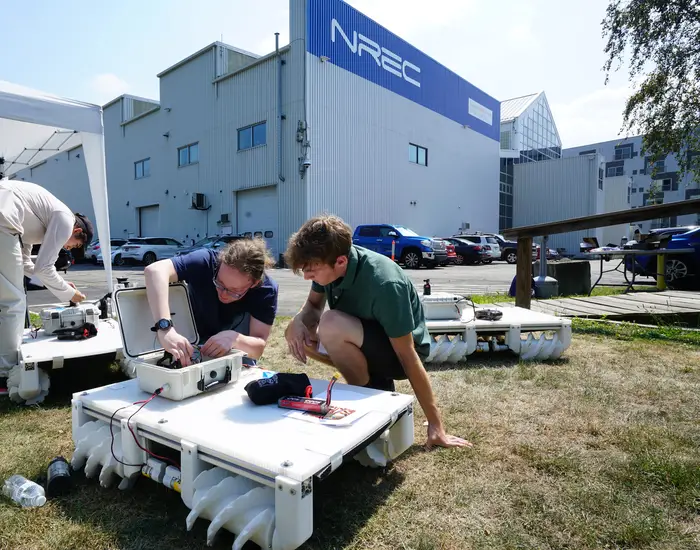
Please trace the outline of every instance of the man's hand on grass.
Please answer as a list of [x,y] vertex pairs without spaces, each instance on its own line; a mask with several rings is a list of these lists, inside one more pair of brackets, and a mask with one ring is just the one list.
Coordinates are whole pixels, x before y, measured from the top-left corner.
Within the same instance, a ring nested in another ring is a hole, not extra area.
[[429,424],[428,427],[428,434],[426,446],[428,450],[438,447],[452,448],[453,447],[473,447],[472,443],[464,439],[447,434],[442,427]]

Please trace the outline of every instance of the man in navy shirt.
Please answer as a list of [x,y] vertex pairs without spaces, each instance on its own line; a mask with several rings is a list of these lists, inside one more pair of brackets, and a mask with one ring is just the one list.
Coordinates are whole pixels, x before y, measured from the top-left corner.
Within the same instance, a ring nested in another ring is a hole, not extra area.
[[265,273],[265,269],[274,265],[262,239],[237,239],[218,252],[203,248],[185,255],[159,261],[147,266],[144,272],[148,300],[155,324],[154,329],[163,348],[184,366],[192,364],[193,348],[188,339],[177,332],[177,320],[171,320],[168,302],[168,284],[180,281],[187,281],[202,355],[209,357],[221,357],[234,348],[247,352],[246,363],[254,362],[263,354],[276,314],[277,306],[278,284]]

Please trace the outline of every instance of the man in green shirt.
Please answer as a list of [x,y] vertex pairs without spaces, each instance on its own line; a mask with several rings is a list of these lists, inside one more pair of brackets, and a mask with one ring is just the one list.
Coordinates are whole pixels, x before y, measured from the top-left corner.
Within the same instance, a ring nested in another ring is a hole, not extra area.
[[[430,337],[426,326],[422,304],[413,284],[400,267],[387,257],[352,244],[352,230],[341,218],[323,215],[310,219],[291,237],[286,254],[287,263],[295,273],[302,271],[305,278],[313,283],[305,305],[290,323],[285,332],[291,354],[305,364],[309,356],[332,365],[338,369],[349,384],[393,391],[395,380],[408,379],[428,420],[427,446],[460,447],[472,445],[463,439],[446,434],[427,373],[421,361],[430,352]],[[324,312],[326,302],[330,309]],[[318,347],[319,341],[326,353]]]

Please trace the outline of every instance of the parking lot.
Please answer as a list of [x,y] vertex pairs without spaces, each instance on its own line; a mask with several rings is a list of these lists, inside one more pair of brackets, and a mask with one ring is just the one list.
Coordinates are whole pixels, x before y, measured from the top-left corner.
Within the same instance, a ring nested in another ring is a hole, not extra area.
[[[503,262],[496,262],[489,265],[463,266],[451,266],[443,268],[412,270],[405,270],[413,282],[421,292],[425,279],[429,278],[434,292],[447,291],[465,295],[472,294],[506,293],[515,274],[515,265],[510,265]],[[303,304],[311,283],[287,269],[275,269],[269,273],[278,283],[280,288],[278,313],[283,316],[295,314]],[[96,300],[107,294],[107,285],[103,267],[86,264],[77,264],[72,267],[65,276],[66,280],[71,281],[92,300]],[[36,290],[28,292],[28,302],[31,311],[37,311],[49,304],[55,304],[57,299],[47,290]],[[114,277],[127,277],[130,283],[135,286],[144,285],[143,266],[113,267]],[[603,278],[602,283],[623,282],[622,274],[606,274]],[[596,280],[600,271],[600,263],[594,260],[591,264],[592,282]],[[604,269],[611,269],[616,264],[615,260],[605,264]]]

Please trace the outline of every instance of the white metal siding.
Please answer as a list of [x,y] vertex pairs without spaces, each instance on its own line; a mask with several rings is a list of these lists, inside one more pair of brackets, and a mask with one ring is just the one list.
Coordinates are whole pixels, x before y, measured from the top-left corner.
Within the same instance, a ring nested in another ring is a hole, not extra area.
[[[277,187],[271,186],[258,189],[242,190],[237,192],[237,232],[241,234],[249,233],[253,236],[263,236],[275,260],[277,260],[278,250],[277,246],[278,232],[278,210]],[[272,232],[272,237],[265,237],[265,232]]]
[[[605,212],[623,211],[631,207],[627,202],[629,183],[629,178],[626,176],[604,178]],[[619,245],[623,236],[629,236],[629,225],[622,224],[603,228],[601,245],[613,244]]]
[[[499,169],[499,143],[381,87],[309,54],[307,61],[309,76],[309,119],[310,131],[309,216],[326,211],[337,214],[353,227],[365,223],[390,223],[403,224],[426,236],[453,235],[465,221],[475,230],[495,231],[498,227]],[[428,149],[428,167],[410,163],[408,155],[409,142]]]
[[160,236],[160,218],[159,205],[154,205],[150,206],[138,208],[139,218],[140,237],[155,237]]
[[[631,201],[627,208],[643,206],[643,199],[644,193],[648,193],[652,180],[650,175],[644,173],[645,163],[645,156],[643,152],[643,141],[641,136],[635,136],[627,139],[620,139],[575,147],[563,150],[562,155],[566,157],[577,157],[580,153],[595,149],[607,162],[615,161],[615,147],[624,144],[632,144],[635,156],[630,159],[624,159],[624,177],[629,178],[631,187],[638,191],[631,194]],[[693,181],[691,175],[687,174],[679,183],[678,191],[664,191],[664,203],[685,200],[685,190],[690,189],[698,189],[698,184]],[[673,172],[678,170],[678,163],[674,155],[668,155],[665,160],[665,172]],[[696,222],[695,217],[683,217],[678,219],[679,225],[688,221]],[[643,232],[650,228],[650,221],[646,221],[639,224]]]
[[[598,213],[598,158],[594,155],[546,161],[523,163],[514,165],[514,227],[559,221]],[[548,246],[552,248],[564,248],[570,253],[579,252],[579,244],[584,236],[595,236],[602,240],[602,230],[593,230],[549,236]]]

